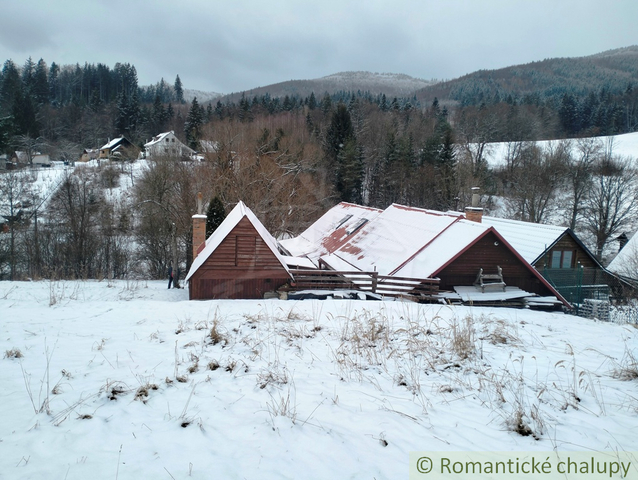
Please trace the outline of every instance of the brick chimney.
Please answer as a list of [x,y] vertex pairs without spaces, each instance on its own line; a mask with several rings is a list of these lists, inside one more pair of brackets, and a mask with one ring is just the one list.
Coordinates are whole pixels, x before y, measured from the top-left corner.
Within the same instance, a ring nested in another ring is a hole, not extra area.
[[466,207],[464,212],[466,219],[482,224],[483,208],[479,207],[480,200],[479,187],[472,187],[472,207]]
[[193,222],[193,259],[196,258],[200,247],[206,241],[206,216],[203,212],[203,205],[202,194],[200,191],[197,196],[197,214],[192,216]]

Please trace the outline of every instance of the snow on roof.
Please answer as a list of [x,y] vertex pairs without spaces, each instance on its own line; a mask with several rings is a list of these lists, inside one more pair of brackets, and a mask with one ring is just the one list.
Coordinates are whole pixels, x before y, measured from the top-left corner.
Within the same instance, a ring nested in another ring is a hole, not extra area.
[[338,257],[364,271],[377,271],[382,275],[389,275],[456,221],[459,221],[459,217],[444,214],[444,213],[393,204],[371,221],[361,227],[357,234],[349,238],[335,253]]
[[199,142],[201,151],[203,152],[210,153],[214,153],[218,151],[219,149],[219,142],[215,141],[205,140],[200,140]]
[[245,217],[249,220],[260,236],[276,257],[288,274],[291,274],[284,258],[279,252],[276,241],[250,209],[241,201],[233,208],[233,209],[219,226],[207,240],[203,249],[194,260],[188,274],[185,279],[186,282],[203,264],[239,222]]
[[169,135],[173,134],[174,136],[174,131],[170,131],[168,132],[160,133],[160,134],[156,136],[149,142],[145,144],[144,143],[144,147],[149,147],[156,144],[160,142],[166,137]]
[[490,227],[479,223],[467,220],[460,220],[452,224],[438,235],[415,255],[413,259],[400,268],[393,274],[399,277],[428,278],[434,276],[441,268],[485,233]]
[[304,269],[317,269],[316,265],[312,261],[305,257],[300,257],[282,256],[285,262],[288,267],[292,267]]
[[625,246],[620,250],[616,256],[607,267],[607,270],[626,277],[634,279],[638,279],[638,232],[636,232],[629,240]]
[[542,224],[484,216],[482,220],[483,225],[493,226],[499,233],[528,263],[533,264],[544,254],[546,250],[554,244],[568,229],[565,227]]
[[316,260],[321,256],[333,252],[342,245],[354,233],[353,229],[355,225],[363,220],[371,221],[380,214],[383,210],[349,203],[343,201],[329,210],[297,237],[280,241],[281,245],[294,256],[306,256],[312,260]]
[[119,137],[112,140],[102,147],[101,148],[100,150],[109,149],[114,148],[112,147],[118,144],[124,140],[124,137]]
[[333,269],[337,271],[360,271],[361,269],[345,261],[337,255],[333,253],[322,256],[320,259],[329,266]]

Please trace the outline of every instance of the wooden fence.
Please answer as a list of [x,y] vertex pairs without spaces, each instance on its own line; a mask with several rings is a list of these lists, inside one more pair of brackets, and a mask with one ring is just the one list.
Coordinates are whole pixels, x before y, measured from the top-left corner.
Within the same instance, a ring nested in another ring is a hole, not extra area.
[[294,280],[279,290],[294,292],[305,290],[357,290],[374,293],[382,296],[399,297],[406,297],[422,301],[432,300],[439,292],[439,278],[427,278],[421,279],[404,277],[384,276],[380,275],[376,272],[348,271],[320,270],[291,270]]

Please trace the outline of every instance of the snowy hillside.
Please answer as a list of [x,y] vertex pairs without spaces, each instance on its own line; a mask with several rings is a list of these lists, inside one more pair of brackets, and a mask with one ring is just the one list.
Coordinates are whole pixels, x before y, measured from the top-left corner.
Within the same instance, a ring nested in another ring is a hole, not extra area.
[[[632,158],[638,161],[638,132],[626,134],[606,137],[597,137],[603,146],[607,145],[613,141],[613,154],[619,156],[627,158]],[[487,160],[492,168],[506,165],[506,160],[508,153],[508,149],[510,145],[506,142],[488,144],[485,151]],[[551,144],[559,141],[557,140],[543,141],[535,142],[540,148],[545,149]],[[573,141],[573,149],[576,150],[576,143]]]
[[419,79],[402,74],[378,73],[359,71],[357,72],[343,72],[311,80],[292,80],[255,88],[245,92],[231,94],[223,97],[222,101],[238,101],[242,95],[251,97],[268,94],[272,97],[282,97],[286,95],[304,97],[309,96],[313,91],[317,98],[321,98],[325,93],[334,94],[338,92],[368,92],[373,95],[384,94],[391,99],[395,97],[411,97],[420,89],[438,83],[434,80],[430,81]]
[[204,104],[212,101],[222,96],[220,93],[203,91],[199,90],[185,89],[184,92],[184,98],[188,103],[192,102],[193,98],[197,98],[198,104]]
[[347,91],[366,90],[373,92],[388,90],[386,91],[400,92],[401,95],[406,96],[412,95],[416,91],[427,86],[433,85],[437,81],[428,81],[416,78],[403,74],[360,72],[354,72],[342,72],[324,77],[318,80],[332,85],[334,89]]
[[[4,413],[0,418],[0,479],[164,478],[287,479],[408,479],[409,451],[436,451],[638,451],[638,329],[630,325],[597,322],[561,314],[521,310],[439,306],[396,302],[330,301],[188,301],[187,290],[167,290],[164,282],[0,282],[1,399]],[[634,459],[629,477],[638,475]]]

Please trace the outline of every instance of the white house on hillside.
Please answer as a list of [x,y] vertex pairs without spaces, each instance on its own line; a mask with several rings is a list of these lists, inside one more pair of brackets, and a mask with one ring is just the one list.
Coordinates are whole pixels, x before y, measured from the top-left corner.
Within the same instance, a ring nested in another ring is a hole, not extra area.
[[162,133],[156,136],[149,142],[144,145],[145,149],[146,158],[161,157],[161,156],[180,157],[189,157],[195,154],[195,151],[184,144],[175,136],[174,131]]

